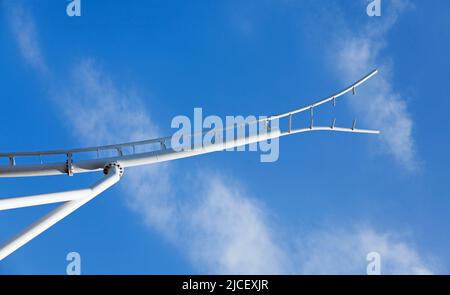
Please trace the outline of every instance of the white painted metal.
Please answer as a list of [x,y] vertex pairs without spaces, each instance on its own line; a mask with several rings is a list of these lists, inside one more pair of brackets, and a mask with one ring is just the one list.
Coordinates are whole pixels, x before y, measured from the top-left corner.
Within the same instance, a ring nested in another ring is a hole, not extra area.
[[[314,108],[331,101],[335,104],[337,98],[349,92],[355,93],[355,89],[376,74],[377,69],[349,87],[334,95],[302,108],[285,113],[246,123],[251,124],[265,123],[268,130],[259,134],[225,141],[222,143],[194,146],[190,149],[177,151],[168,147],[171,137],[104,146],[76,149],[30,152],[8,153],[0,153],[0,158],[8,158],[9,165],[0,165],[0,177],[41,176],[63,174],[72,175],[78,173],[103,170],[106,176],[91,187],[86,189],[68,191],[14,198],[0,199],[0,210],[6,210],[62,202],[66,202],[48,214],[13,239],[0,249],[0,261],[4,258],[70,214],[102,192],[119,181],[124,168],[150,164],[184,158],[219,151],[299,133],[321,131],[378,134],[378,130],[357,129],[355,120],[351,128],[335,127],[335,118],[331,126],[314,126],[313,121]],[[310,126],[305,128],[292,129],[294,116],[306,111],[310,112]],[[271,121],[286,118],[287,116],[289,121],[288,129],[284,131],[272,127]],[[61,155],[66,157],[66,162],[48,163],[43,163],[42,156]],[[142,146],[156,143],[160,149],[150,152],[144,152],[136,153],[136,146]],[[23,157],[39,157],[40,164],[18,164],[17,159]],[[76,160],[75,155],[88,152],[96,152],[97,158],[85,160]],[[99,157],[99,151],[116,151],[116,156],[104,157]],[[124,149],[132,149],[132,153],[125,154]],[[233,126],[223,129],[237,128],[242,126]],[[192,134],[193,138],[200,134]]]
[[24,197],[8,198],[0,199],[0,211],[26,207],[28,207],[49,204],[70,201],[79,199],[90,194],[92,190],[88,189],[81,189],[79,190],[75,190],[60,192],[46,194],[42,194]]
[[[86,148],[62,150],[29,152],[0,153],[0,158],[10,158],[10,165],[0,165],[0,177],[14,177],[41,176],[90,172],[101,170],[108,163],[112,161],[120,161],[125,168],[135,166],[151,164],[159,162],[183,158],[223,150],[222,148],[216,145],[212,147],[197,148],[190,151],[185,151],[179,152],[167,147],[170,144],[171,136],[155,139],[119,144]],[[299,109],[289,112],[272,116],[268,118],[247,123],[254,124],[264,121],[268,123],[274,120],[289,117],[290,125],[288,132],[279,131],[280,135],[284,135],[300,133],[308,131],[320,131],[343,132],[376,134],[380,131],[352,128],[330,127],[313,126],[312,121],[309,130],[298,129],[298,130],[291,129],[293,116],[306,111],[310,111],[312,120],[313,109],[323,104],[332,101],[334,104],[337,98],[352,91],[379,72],[375,70],[355,83],[338,93],[329,97]],[[67,162],[19,165],[15,159],[22,157],[40,157],[50,155],[67,155]],[[75,154],[94,152],[98,153],[100,151],[115,151],[118,156],[98,158],[75,161]],[[243,140],[231,141],[224,143],[228,148],[232,148],[247,144],[246,139],[252,143],[267,140],[266,136],[260,136],[252,138],[248,137]],[[144,145],[159,144],[159,151],[136,153],[135,146],[146,146]],[[268,133],[269,138],[275,138],[279,136],[274,130]],[[126,148],[132,150],[132,153],[127,154],[123,153]],[[241,126],[232,126],[224,129],[237,128]],[[192,138],[199,134],[193,134]]]
[[[0,260],[2,260],[9,255],[58,222],[104,191],[119,181],[120,177],[119,168],[115,166],[112,166],[108,173],[102,179],[86,190],[81,190],[88,192],[82,197],[71,200],[58,207],[48,214],[33,224],[21,233],[12,239],[0,248]],[[51,193],[47,196],[50,197]]]

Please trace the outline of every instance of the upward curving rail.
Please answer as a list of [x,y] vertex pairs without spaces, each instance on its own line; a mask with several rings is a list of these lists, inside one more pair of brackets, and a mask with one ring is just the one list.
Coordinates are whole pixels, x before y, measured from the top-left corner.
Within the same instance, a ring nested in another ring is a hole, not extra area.
[[[357,129],[354,122],[352,128],[335,127],[334,122],[329,126],[313,126],[313,109],[328,102],[336,103],[336,99],[350,92],[355,93],[355,89],[378,73],[376,69],[348,87],[333,95],[304,107],[251,122],[246,123],[250,124],[265,121],[269,124],[274,120],[289,118],[289,126],[287,130],[272,130],[264,135],[243,138],[226,142],[221,145],[204,146],[186,151],[174,151],[170,146],[171,136],[153,139],[117,144],[83,148],[43,151],[21,152],[1,152],[0,157],[8,160],[8,165],[0,165],[0,177],[16,177],[39,176],[65,174],[72,175],[77,173],[90,172],[102,170],[107,163],[118,160],[124,168],[129,167],[150,164],[193,156],[221,150],[275,138],[299,133],[317,131],[345,132],[375,134],[381,133],[377,130]],[[292,129],[293,116],[310,110],[311,116],[311,124],[308,128]],[[41,159],[45,156],[59,156],[64,159],[54,163],[47,163]],[[31,157],[39,159],[37,164],[20,164],[20,160]],[[77,160],[77,155],[93,152],[96,156],[89,159]],[[157,144],[156,150],[141,152],[135,151],[140,147],[144,147]],[[114,152],[114,156],[99,156],[103,152]],[[228,128],[237,128],[241,126],[233,126]]]
[[[248,135],[219,143],[204,144],[187,149],[176,150],[170,147],[170,137],[94,147],[74,149],[46,151],[0,153],[0,158],[9,158],[9,164],[0,166],[0,177],[42,176],[49,175],[65,174],[72,175],[78,173],[103,170],[105,176],[93,185],[87,188],[53,193],[0,199],[0,211],[56,203],[64,203],[23,231],[0,248],[0,261],[21,247],[119,181],[124,172],[124,168],[150,164],[178,159],[237,147],[299,133],[321,131],[378,134],[379,130],[358,129],[354,120],[351,128],[337,127],[334,119],[330,126],[314,126],[314,108],[331,101],[335,103],[337,98],[349,92],[355,93],[355,89],[376,74],[378,70],[375,70],[355,83],[334,95],[293,111],[246,123],[249,124],[264,123],[266,130],[255,135]],[[292,123],[295,116],[306,111],[310,111],[310,123],[308,127],[294,129]],[[36,157],[41,158],[41,162],[37,164],[21,164],[15,160],[28,157]],[[65,159],[55,163],[43,163],[42,156],[61,155]],[[272,121],[288,117],[288,127],[283,130],[272,125]],[[137,152],[135,148],[152,144],[157,144],[158,150],[144,152]],[[77,160],[77,154],[95,152],[98,156],[85,160]],[[114,151],[116,155],[99,157],[101,151]],[[219,131],[240,127],[243,125],[227,127]]]

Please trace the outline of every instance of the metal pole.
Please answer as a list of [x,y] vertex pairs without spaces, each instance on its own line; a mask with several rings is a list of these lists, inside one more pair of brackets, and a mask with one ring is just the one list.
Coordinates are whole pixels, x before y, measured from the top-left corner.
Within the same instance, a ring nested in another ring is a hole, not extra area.
[[89,194],[80,199],[69,201],[60,206],[36,222],[5,244],[0,250],[0,261],[39,235],[64,218],[101,193],[119,181],[121,176],[120,173],[120,168],[116,166],[111,166],[105,177],[96,183],[88,189]]
[[0,199],[0,211],[5,210],[21,208],[47,204],[63,202],[70,201],[83,198],[91,193],[91,189],[81,189],[79,190],[73,190],[69,191],[52,193],[35,195],[23,197],[11,198]]

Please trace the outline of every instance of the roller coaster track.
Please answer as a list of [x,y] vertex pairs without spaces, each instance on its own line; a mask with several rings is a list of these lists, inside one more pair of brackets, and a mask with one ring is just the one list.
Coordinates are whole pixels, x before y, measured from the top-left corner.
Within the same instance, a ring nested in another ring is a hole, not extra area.
[[[5,160],[6,164],[0,164],[0,177],[28,177],[64,174],[71,176],[80,173],[88,172],[103,171],[105,175],[102,179],[90,187],[83,189],[29,196],[0,199],[0,211],[54,203],[64,203],[23,231],[0,248],[0,260],[2,260],[35,237],[73,212],[93,198],[119,181],[125,168],[146,165],[204,154],[242,146],[300,133],[322,131],[373,134],[380,134],[379,130],[360,129],[356,127],[356,119],[350,127],[336,127],[335,118],[329,126],[314,126],[314,119],[315,109],[323,104],[330,103],[336,104],[336,99],[348,93],[356,94],[356,89],[379,72],[375,70],[340,92],[301,108],[284,113],[245,123],[248,124],[264,123],[267,131],[256,135],[246,135],[241,138],[235,138],[218,143],[205,144],[187,149],[178,150],[171,147],[171,136],[154,139],[93,147],[59,150],[24,152],[0,152],[0,160]],[[309,113],[309,126],[293,129],[293,124],[299,115],[305,112]],[[282,119],[287,120],[287,128],[272,128],[272,121]],[[242,126],[227,126],[222,130],[238,128]],[[52,161],[47,158],[57,159]]]

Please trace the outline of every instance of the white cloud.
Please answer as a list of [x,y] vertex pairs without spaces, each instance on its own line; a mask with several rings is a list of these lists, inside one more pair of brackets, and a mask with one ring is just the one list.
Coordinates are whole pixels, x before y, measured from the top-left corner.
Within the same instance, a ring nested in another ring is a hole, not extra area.
[[18,44],[21,54],[28,64],[36,70],[42,75],[47,73],[47,67],[42,55],[39,45],[36,38],[36,29],[34,23],[30,14],[19,5],[12,5],[12,2],[8,1],[3,1],[3,6],[6,12],[7,11],[6,15],[8,18],[9,23]]
[[[259,206],[236,190],[230,190],[228,185],[221,180],[219,176],[205,178],[201,176],[194,177],[188,182],[181,177],[172,181],[173,175],[168,163],[153,166],[128,169],[123,183],[126,200],[130,207],[141,215],[147,225],[161,233],[183,250],[200,270],[212,273],[279,273],[284,271],[279,259],[283,254],[275,245]],[[79,114],[70,117],[69,121],[83,143],[98,144],[111,141],[150,138],[144,134],[157,134],[150,129],[157,129],[139,100],[130,100],[128,96],[119,92],[112,82],[107,80],[107,74],[96,69],[93,61],[88,61],[75,68],[69,89],[73,90],[69,96],[64,98],[62,106],[69,106],[70,113]],[[194,190],[176,190],[175,186],[193,185],[200,182],[205,183]]]
[[[162,234],[177,245],[193,262],[199,270],[211,273],[282,273],[285,269],[281,262],[283,253],[275,243],[264,217],[263,212],[255,202],[241,194],[237,185],[235,190],[231,190],[229,184],[222,181],[222,176],[204,178],[199,172],[191,171],[196,176],[188,181],[182,177],[172,180],[174,176],[168,163],[163,163],[146,167],[128,169],[122,181],[127,204],[142,216],[145,223]],[[82,143],[92,145],[156,137],[158,128],[152,121],[142,102],[137,98],[132,99],[124,92],[119,91],[113,82],[108,79],[107,73],[100,71],[92,60],[82,62],[73,69],[72,76],[64,86],[68,91],[66,95],[55,95],[67,121]],[[175,189],[176,186],[195,186],[194,183],[204,183],[195,190],[185,190]]]
[[299,241],[298,247],[300,248],[299,257],[302,273],[315,274],[364,274],[368,263],[365,259],[368,253],[373,252],[378,252],[381,257],[381,274],[432,274],[435,267],[430,268],[429,262],[426,264],[417,252],[403,241],[396,234],[379,233],[368,227],[362,228],[355,228],[345,230],[336,228],[316,232],[306,238]]
[[265,216],[265,212],[258,203],[242,193],[240,184],[235,183],[231,180],[224,181],[223,176],[217,175],[204,179],[205,183],[200,191],[200,196],[196,201],[194,208],[188,212],[190,216],[185,216],[189,226],[187,231],[193,238],[189,246],[191,257],[195,265],[209,273],[228,274],[273,274],[289,272],[289,262],[286,251],[280,246],[275,234]]
[[81,139],[88,144],[102,144],[122,142],[154,137],[159,133],[158,128],[152,121],[141,100],[131,91],[120,91],[109,78],[91,58],[78,63],[72,68],[70,77],[63,82],[61,87],[56,89],[57,93],[53,94],[54,100],[60,107],[72,128]]
[[[394,273],[426,273],[431,272],[424,264],[418,253],[406,244],[370,230],[362,232],[344,231],[331,234],[321,234],[281,240],[278,231],[268,219],[263,206],[243,192],[242,185],[219,174],[203,177],[200,171],[192,173],[195,179],[184,179],[175,174],[167,163],[127,170],[122,183],[127,204],[142,216],[145,223],[171,241],[185,253],[200,272],[215,273],[364,273],[366,263],[365,259],[366,251],[379,251],[386,264],[385,270]],[[59,106],[69,127],[83,144],[99,144],[145,138],[158,135],[158,129],[140,99],[130,97],[129,92],[120,90],[92,60],[86,60],[73,68],[71,78],[62,84],[57,81],[48,81],[50,85],[63,85],[52,93],[55,103]],[[39,72],[41,68],[48,68],[42,57],[34,30],[21,30],[24,20],[19,18],[11,22],[20,50],[26,62],[32,65]],[[362,60],[370,60],[368,51],[362,51]],[[27,17],[26,22],[32,28],[32,19]],[[187,186],[185,191],[176,188]],[[394,103],[393,109],[398,110],[398,106]],[[187,194],[184,199],[181,194]]]
[[[73,68],[71,76],[60,90],[53,95],[55,102],[59,105],[68,126],[83,145],[101,145],[153,138],[157,138],[159,134],[158,126],[152,121],[141,100],[135,96],[132,92],[120,91],[109,78],[107,74],[100,69],[92,59],[82,61]],[[144,214],[146,223],[158,229],[167,228],[176,214],[174,212],[170,180],[171,172],[168,163],[160,164],[127,170],[123,183],[127,198],[126,202],[133,209]]]
[[351,99],[351,106],[361,115],[364,122],[382,130],[381,141],[387,153],[391,154],[406,168],[410,171],[417,169],[417,162],[414,141],[412,133],[413,129],[413,121],[407,107],[406,99],[394,90],[392,83],[390,65],[381,58],[381,52],[385,46],[387,32],[395,23],[400,13],[410,6],[408,1],[393,1],[383,5],[383,13],[380,18],[370,23],[371,25],[356,33],[346,29],[342,31],[346,33],[337,37],[331,54],[333,62],[339,75],[346,83],[356,80],[374,68],[379,67],[381,72],[378,76],[370,81],[361,88],[361,96]]

